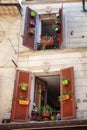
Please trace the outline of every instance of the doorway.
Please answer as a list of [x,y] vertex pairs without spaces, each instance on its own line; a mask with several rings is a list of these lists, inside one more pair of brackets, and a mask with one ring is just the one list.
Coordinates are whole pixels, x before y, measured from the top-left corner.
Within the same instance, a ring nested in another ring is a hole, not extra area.
[[52,75],[50,76],[41,76],[35,77],[35,95],[34,99],[37,107],[39,108],[44,105],[44,106],[49,105],[55,112],[56,114],[60,109],[60,101],[59,103],[58,98],[60,95],[60,76],[58,75]]
[[[47,109],[47,111],[44,111],[45,117],[44,119],[47,120],[49,120],[49,115],[45,115],[48,114],[49,114],[50,111],[50,114],[55,111],[60,110],[61,114],[61,119],[70,119],[75,118],[76,111],[75,104],[74,84],[74,68],[72,67],[68,67],[70,68],[65,68],[60,70],[59,75],[52,75],[40,76],[40,75],[36,77],[35,75],[35,77],[36,81],[34,85],[35,90],[34,92],[31,86],[32,86],[32,82],[34,82],[34,80],[32,80],[32,73],[28,71],[21,70],[17,70],[16,75],[16,80],[15,80],[13,96],[11,114],[11,121],[28,121],[29,117],[31,116],[34,121],[42,119],[43,118],[39,118],[37,109],[32,109],[34,110],[33,113],[29,114],[29,111],[30,109],[33,105],[33,100],[37,105],[38,103],[39,108],[46,105],[46,107],[42,107]],[[58,96],[63,96],[64,91],[65,92],[69,92],[71,93],[70,97],[66,100],[65,101],[64,103],[59,103],[58,105]],[[26,91],[23,91],[20,86],[21,83],[27,83],[28,85]],[[69,81],[68,85],[64,85],[61,79],[63,78],[68,79]],[[34,97],[31,102],[31,93],[32,93]],[[54,120],[55,119],[53,115],[55,115],[54,113],[52,116],[52,120]],[[21,98],[22,102],[22,104],[19,102]],[[54,109],[49,109],[49,113],[48,110],[48,108],[52,108]],[[25,104],[27,100],[28,102],[29,103]],[[43,99],[41,98],[42,96],[43,98]]]

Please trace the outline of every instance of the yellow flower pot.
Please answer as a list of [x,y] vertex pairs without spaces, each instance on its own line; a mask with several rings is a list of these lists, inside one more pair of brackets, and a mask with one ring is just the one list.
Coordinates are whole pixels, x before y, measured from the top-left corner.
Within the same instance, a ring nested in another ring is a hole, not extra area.
[[19,104],[22,105],[28,105],[29,104],[29,100],[19,100]]

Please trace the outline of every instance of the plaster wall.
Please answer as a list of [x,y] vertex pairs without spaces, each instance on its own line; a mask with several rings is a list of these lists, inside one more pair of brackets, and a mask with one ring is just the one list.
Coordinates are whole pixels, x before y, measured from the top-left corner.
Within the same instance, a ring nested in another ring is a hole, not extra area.
[[[70,48],[74,48],[87,47],[86,40],[87,42],[87,28],[86,24],[87,18],[87,14],[83,12],[82,13],[82,8],[81,3],[77,4],[71,4],[65,4],[64,7],[64,19],[63,23],[64,29],[64,35],[63,47],[69,48],[69,49],[61,49],[51,50],[33,51],[28,48],[27,48],[22,45],[23,39],[24,22],[25,14],[25,10],[26,6],[28,6],[34,9],[38,12],[40,11],[37,5],[22,5],[23,10],[22,11],[23,16],[21,18],[20,14],[19,16],[0,16],[0,53],[1,51],[0,58],[0,102],[1,100],[0,107],[1,105],[0,112],[0,122],[3,118],[5,113],[10,112],[11,108],[14,84],[15,76],[16,69],[21,69],[29,71],[32,71],[33,74],[38,73],[47,73],[45,72],[44,71],[44,63],[47,62],[50,64],[49,73],[56,72],[58,72],[60,69],[73,66],[74,68],[75,91],[76,102],[77,110],[76,108],[77,114],[77,118],[87,118],[87,86],[87,56],[86,48],[84,49],[71,49]],[[33,93],[34,89],[31,90],[31,100],[33,103]],[[34,87],[34,79],[33,77],[32,84],[32,88]],[[40,6],[40,8],[49,6],[44,5],[46,6]],[[16,65],[18,65],[18,67],[12,62],[15,61]],[[55,9],[58,9],[56,3],[56,5]],[[71,31],[73,31],[73,35],[71,35]],[[84,24],[81,24],[83,20]],[[32,109],[32,105],[31,107],[30,111]],[[84,34],[84,38],[82,37]],[[53,8],[54,10],[54,5]]]

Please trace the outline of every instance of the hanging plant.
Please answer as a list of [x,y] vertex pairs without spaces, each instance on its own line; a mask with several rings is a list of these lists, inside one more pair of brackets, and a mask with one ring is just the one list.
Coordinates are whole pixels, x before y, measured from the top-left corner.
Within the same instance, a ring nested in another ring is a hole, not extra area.
[[28,86],[28,83],[22,82],[20,85],[22,91],[26,91]]
[[63,103],[67,100],[69,100],[72,96],[72,92],[70,91],[65,91],[61,94],[63,95],[58,96],[58,100],[62,103]]
[[61,80],[63,85],[68,85],[69,83],[69,79],[63,78]]
[[[20,105],[28,105],[29,103],[29,99],[22,94],[24,93],[19,93],[19,100],[18,100]],[[24,89],[23,90],[24,92]]]
[[28,105],[29,104],[29,100],[23,100],[19,99],[19,104],[22,105]]
[[32,34],[36,33],[35,32],[35,29],[31,27],[29,29],[29,33]]
[[36,16],[36,12],[32,11],[31,12],[31,16],[34,17]]

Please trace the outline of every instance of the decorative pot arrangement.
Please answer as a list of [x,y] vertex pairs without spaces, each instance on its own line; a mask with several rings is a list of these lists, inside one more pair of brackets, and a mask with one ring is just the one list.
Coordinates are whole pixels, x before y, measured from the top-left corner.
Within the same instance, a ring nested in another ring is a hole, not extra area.
[[49,117],[50,116],[52,112],[52,108],[48,105],[44,106],[41,106],[39,109],[39,116],[42,117]]
[[30,23],[31,26],[35,26],[35,24],[34,20],[31,20]]
[[46,121],[53,120],[51,121],[56,120],[56,110],[52,108],[52,107],[47,104],[47,105],[40,106],[40,108],[37,108],[37,106],[34,107],[38,109],[37,110],[36,112],[33,108],[31,116],[31,120],[36,121]]
[[19,94],[19,104],[22,105],[28,105],[29,103],[29,101],[27,97],[25,97],[25,94],[28,88],[28,83],[24,82],[20,83],[21,94],[20,92]]
[[22,105],[28,105],[29,104],[29,100],[27,100],[19,99],[19,104]]
[[65,101],[70,99],[72,95],[72,92],[70,91],[65,91],[61,94],[63,95],[58,96],[58,100],[62,103],[66,102]]

